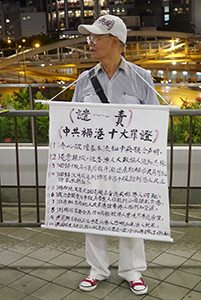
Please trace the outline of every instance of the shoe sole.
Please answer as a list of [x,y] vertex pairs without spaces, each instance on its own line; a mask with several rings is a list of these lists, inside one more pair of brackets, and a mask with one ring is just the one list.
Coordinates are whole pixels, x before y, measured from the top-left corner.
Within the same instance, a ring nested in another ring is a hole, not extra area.
[[142,295],[147,293],[148,292],[148,288],[147,286],[144,290],[138,291],[134,290],[131,286],[130,289],[134,294],[138,295]]
[[79,285],[79,288],[80,290],[88,292],[93,290],[96,289],[99,283],[99,281],[96,285],[88,287],[84,287],[81,285]]

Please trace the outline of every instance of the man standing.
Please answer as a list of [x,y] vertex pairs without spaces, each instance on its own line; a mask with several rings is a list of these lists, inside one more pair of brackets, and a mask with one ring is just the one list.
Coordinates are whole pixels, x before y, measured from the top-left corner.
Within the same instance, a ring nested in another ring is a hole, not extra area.
[[[96,76],[101,85],[108,102],[120,104],[150,104],[159,105],[151,76],[147,71],[125,60],[121,54],[125,45],[127,37],[127,28],[123,21],[118,17],[111,15],[105,15],[100,17],[91,25],[81,25],[77,28],[81,34],[88,34],[87,39],[92,57],[100,61],[93,69],[93,76]],[[147,269],[144,245],[144,241],[139,238],[133,238],[119,237],[119,261],[118,274],[128,282],[132,292],[138,295],[147,293],[148,287],[141,277],[141,272]],[[90,291],[96,288],[99,282],[106,279],[110,276],[109,263],[107,252],[107,237],[103,235],[90,234],[86,234],[86,259],[91,267],[90,274],[80,283],[79,288],[84,291]],[[77,102],[100,103],[101,101],[93,86],[90,78],[89,71],[85,71],[80,76],[78,80],[72,101]]]

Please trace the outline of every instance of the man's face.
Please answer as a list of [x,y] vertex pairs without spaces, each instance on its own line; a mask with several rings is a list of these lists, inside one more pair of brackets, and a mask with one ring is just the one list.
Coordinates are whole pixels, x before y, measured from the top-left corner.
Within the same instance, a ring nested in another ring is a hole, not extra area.
[[89,48],[91,52],[92,58],[101,60],[102,59],[106,57],[108,57],[112,55],[112,44],[113,36],[109,34],[99,35],[97,35],[91,34],[88,38],[87,40],[89,45]]

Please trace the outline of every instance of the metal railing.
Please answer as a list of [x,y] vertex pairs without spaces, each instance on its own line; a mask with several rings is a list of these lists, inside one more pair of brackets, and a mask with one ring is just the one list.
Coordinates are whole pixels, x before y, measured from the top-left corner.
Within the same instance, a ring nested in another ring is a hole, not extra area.
[[[23,110],[21,111],[11,111],[4,113],[0,114],[0,117],[13,117],[14,119],[15,131],[15,144],[16,166],[17,189],[18,213],[18,222],[5,222],[3,219],[3,206],[1,194],[1,181],[0,184],[0,226],[40,226],[41,224],[40,218],[39,199],[39,181],[38,160],[37,141],[37,137],[36,118],[39,116],[49,116],[49,111]],[[23,222],[22,220],[21,205],[21,195],[20,172],[19,154],[18,133],[18,127],[17,118],[20,117],[28,117],[32,118],[32,132],[34,149],[35,163],[35,183],[36,201],[35,205],[36,211],[36,221],[30,222]]]
[[[23,110],[21,111],[10,111],[5,113],[1,113],[0,117],[13,117],[15,126],[15,144],[16,166],[17,187],[18,207],[18,222],[4,221],[3,216],[3,206],[1,192],[2,188],[1,183],[1,177],[0,180],[0,226],[40,226],[41,224],[40,216],[39,193],[39,173],[38,169],[37,138],[36,117],[45,117],[49,116],[49,110],[36,111],[38,110]],[[27,222],[22,220],[21,207],[21,193],[20,174],[19,155],[18,130],[17,117],[28,117],[32,118],[33,122],[33,140],[35,160],[35,183],[36,201],[35,206],[37,214],[36,215],[36,220],[32,222]],[[186,205],[185,221],[181,223],[180,221],[176,221],[172,223],[175,226],[191,225],[194,226],[201,226],[201,222],[199,221],[190,222],[189,219],[190,197],[191,170],[192,146],[192,121],[194,116],[201,116],[201,110],[193,110],[170,110],[170,163],[169,186],[169,195],[170,207],[171,207],[173,184],[173,178],[174,166],[173,162],[174,152],[174,147],[173,140],[174,136],[173,131],[173,118],[176,116],[190,116],[189,129],[188,157],[187,179],[186,190]]]

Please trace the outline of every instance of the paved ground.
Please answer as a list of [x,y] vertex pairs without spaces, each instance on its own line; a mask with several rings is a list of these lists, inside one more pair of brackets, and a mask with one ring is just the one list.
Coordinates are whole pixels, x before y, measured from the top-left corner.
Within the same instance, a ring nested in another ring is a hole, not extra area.
[[[109,280],[100,283],[97,289],[89,293],[79,291],[78,286],[79,282],[88,274],[89,268],[85,261],[84,246],[84,234],[73,233],[39,228],[10,228],[0,228],[0,300],[72,300],[122,300],[139,299],[151,300],[155,299],[174,300],[186,299],[201,300],[201,228],[177,227],[172,228],[173,243],[164,242],[146,241],[146,251],[148,266],[148,270],[144,272],[143,277],[149,286],[149,291],[147,295],[141,296],[136,296],[129,289],[127,283],[117,276],[118,256],[118,239],[109,237],[109,254],[112,274]],[[16,217],[17,211],[8,207],[4,213],[4,219],[13,221]],[[185,211],[176,209],[171,211],[171,219],[176,220],[184,220],[183,214]],[[23,208],[23,220],[31,220],[35,215],[34,211],[27,208]],[[201,220],[201,209],[190,210],[193,220]]]

